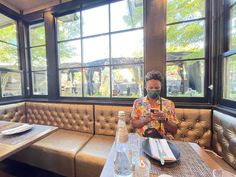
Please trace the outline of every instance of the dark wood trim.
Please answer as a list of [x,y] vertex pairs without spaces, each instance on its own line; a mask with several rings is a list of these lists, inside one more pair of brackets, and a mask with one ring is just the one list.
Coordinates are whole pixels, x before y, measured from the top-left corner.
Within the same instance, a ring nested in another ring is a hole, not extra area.
[[213,108],[213,110],[216,110],[226,114],[231,115],[231,116],[236,117],[236,107],[232,108],[227,107],[225,106],[219,105],[215,105]]
[[22,20],[19,20],[18,23],[17,27],[18,33],[18,42],[19,48],[18,46],[19,50],[18,49],[19,53],[19,61],[20,67],[19,69],[23,71],[23,75],[21,75],[22,79],[21,81],[22,85],[21,87],[22,89],[22,94],[24,97],[27,93],[27,84],[26,69],[26,65],[25,48],[24,31],[24,25]]
[[172,60],[167,60],[166,63],[171,62],[176,62],[187,61],[191,61],[195,60],[193,61],[198,60],[205,60],[205,58],[189,58],[191,59],[186,59]]
[[[165,34],[166,30],[166,0],[147,0],[146,3],[144,24],[145,40],[145,46],[144,48],[145,52],[144,59],[145,57],[144,64],[144,74],[152,70],[159,70],[163,75],[164,77],[166,68],[165,66],[166,58],[166,38]],[[165,85],[165,81],[164,81],[162,89],[162,95],[167,95],[165,94],[166,90]]]
[[21,14],[18,13],[4,5],[0,3],[0,13],[4,14],[2,15],[6,15],[6,16],[15,20],[17,20],[21,18]]
[[205,97],[166,97],[166,98],[171,100],[175,102],[182,102],[195,103],[199,103],[201,104],[208,103]]
[[59,94],[59,85],[58,74],[57,67],[58,69],[57,54],[56,34],[56,32],[55,23],[53,15],[52,16],[51,12],[46,12],[44,15],[45,25],[46,45],[47,67],[48,89],[48,98],[50,99],[54,99],[58,98]]
[[[0,43],[2,43],[16,47],[17,47],[19,46],[5,41],[0,40]],[[17,25],[16,24],[16,26],[17,26]]]
[[[200,21],[205,20],[205,17],[200,18],[194,19],[182,21],[174,22],[166,24],[166,26],[177,25],[177,24],[188,23]],[[207,1],[207,3],[208,3],[208,2]],[[206,9],[207,9],[207,8],[206,7]]]
[[42,10],[28,14],[24,15],[23,17],[23,21],[28,25],[30,25],[38,23],[44,19],[43,14],[44,11]]
[[[133,104],[133,100],[112,100],[108,99],[108,100],[101,99],[103,100],[91,99],[86,99],[84,100],[83,98],[69,99],[63,99],[63,98],[52,100],[40,98],[32,98],[30,99],[25,99],[25,101],[32,102],[37,102],[54,103],[61,103],[78,104],[85,104],[102,105],[107,105],[120,106],[118,105],[125,106],[132,106]],[[187,103],[177,103],[179,102],[175,103],[176,108],[180,108],[199,109],[212,109],[213,106],[211,104],[207,104]]]
[[24,102],[26,101],[24,99],[14,98],[16,99],[6,100],[2,100],[0,103],[0,105],[5,105],[17,103]]
[[85,100],[77,98],[72,100],[73,99],[62,99],[64,98],[54,100],[42,99],[44,98],[39,99],[35,99],[31,98],[32,99],[25,99],[25,101],[32,102],[37,102],[54,103],[61,103],[78,104],[90,104],[94,105],[92,104],[101,105],[113,105],[120,106],[118,105],[125,106],[131,106],[133,105],[133,101],[112,101],[109,99],[108,101],[104,100],[100,100],[100,101],[96,99],[90,100],[87,99]]
[[219,101],[219,105],[221,105],[229,108],[230,109],[236,109],[236,101],[225,99],[221,97],[221,99]]
[[206,0],[205,3],[205,43],[205,65],[205,73],[204,88],[204,92],[205,102],[210,103],[212,103],[213,99],[213,91],[209,89],[209,86],[213,84],[213,69],[212,52],[213,44],[212,40],[213,30],[211,22],[212,22],[213,18],[212,19],[213,7],[212,0]]
[[229,31],[230,27],[229,29],[230,23],[230,5],[229,1],[231,0],[220,0],[222,1],[223,11],[223,28],[224,40],[222,41],[224,45],[223,48],[224,48],[224,52],[228,51],[229,49]]

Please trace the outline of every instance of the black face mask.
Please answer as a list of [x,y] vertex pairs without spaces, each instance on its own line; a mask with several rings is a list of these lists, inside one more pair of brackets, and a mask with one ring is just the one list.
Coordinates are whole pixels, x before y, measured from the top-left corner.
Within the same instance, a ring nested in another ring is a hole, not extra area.
[[147,90],[147,95],[152,99],[154,99],[159,98],[161,90],[155,89],[154,90],[150,89],[152,90]]

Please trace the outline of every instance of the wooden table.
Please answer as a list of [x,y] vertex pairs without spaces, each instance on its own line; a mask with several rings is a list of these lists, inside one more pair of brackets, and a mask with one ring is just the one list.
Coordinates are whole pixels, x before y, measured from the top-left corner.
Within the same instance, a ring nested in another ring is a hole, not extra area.
[[[198,144],[194,143],[185,142],[187,143],[192,147],[197,154],[201,157],[203,161],[205,161],[207,165],[208,165],[211,170],[216,169],[222,169],[220,165],[219,165],[203,150]],[[101,174],[100,177],[112,177],[114,176],[113,172],[114,154],[114,143],[112,147],[112,148],[109,154],[106,162],[103,169]],[[158,176],[156,175],[149,175],[152,176]]]
[[[1,135],[0,133],[0,161],[1,161],[19,151],[29,146],[39,140],[50,134],[58,129],[57,127],[43,125],[39,125],[33,124],[33,128],[30,130],[23,133],[12,135]],[[4,121],[0,121],[0,132],[3,130],[10,128],[15,127],[22,125],[22,123],[8,122]]]

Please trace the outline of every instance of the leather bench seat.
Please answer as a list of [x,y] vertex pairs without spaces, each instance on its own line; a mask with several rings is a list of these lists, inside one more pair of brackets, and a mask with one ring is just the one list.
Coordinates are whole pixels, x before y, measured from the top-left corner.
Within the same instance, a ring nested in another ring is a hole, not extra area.
[[77,153],[76,158],[76,177],[99,177],[107,158],[114,141],[116,129],[116,127],[118,120],[117,114],[119,110],[125,111],[126,117],[126,123],[129,131],[132,131],[130,123],[130,116],[132,107],[124,106],[117,106],[99,105],[95,105],[95,134],[91,140],[87,144],[84,148]]
[[[116,125],[118,120],[117,115],[118,111],[122,110],[126,112],[126,121],[129,131],[132,131],[130,124],[130,114],[132,107],[130,106],[91,105],[81,104],[42,103],[38,102],[27,102],[25,103],[18,103],[7,106],[0,106],[0,119],[11,121],[16,121],[27,122],[37,124],[45,124],[59,127],[60,129],[28,148],[16,154],[14,158],[25,163],[54,172],[61,175],[71,177],[95,177],[99,177],[113,143],[116,130]],[[193,109],[177,108],[176,111],[177,118],[179,122],[177,134],[175,136],[175,140],[197,142],[201,147],[212,148],[211,143],[216,152],[224,157],[220,160],[213,157],[224,168],[226,162],[235,168],[236,147],[236,125],[235,118],[231,116],[215,111],[213,114],[213,138],[211,141],[212,131],[212,109]]]
[[25,102],[19,102],[21,103],[17,103],[5,105],[1,105],[0,108],[0,120],[15,122],[26,122],[25,106]]
[[236,118],[218,111],[214,110],[213,113],[213,141],[212,143],[214,151],[218,154],[230,165],[235,169],[236,169]]
[[54,172],[61,175],[71,177],[75,176],[74,171],[75,173],[75,167],[74,158],[77,152],[92,138],[91,134],[72,131],[60,129],[59,130],[51,134],[45,138],[39,141],[28,148],[15,155],[14,158],[28,164],[47,170]]
[[92,139],[77,153],[76,158],[76,177],[99,177],[107,158],[114,141],[114,137],[112,136],[94,135]]

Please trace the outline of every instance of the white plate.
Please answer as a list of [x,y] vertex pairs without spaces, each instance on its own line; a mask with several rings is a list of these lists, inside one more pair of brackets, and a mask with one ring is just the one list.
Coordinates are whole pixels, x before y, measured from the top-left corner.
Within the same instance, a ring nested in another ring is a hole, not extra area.
[[11,135],[24,132],[32,128],[33,126],[34,125],[24,124],[23,125],[13,128],[5,130],[2,131],[1,134],[6,135]]

